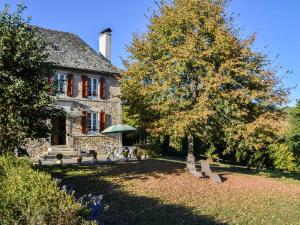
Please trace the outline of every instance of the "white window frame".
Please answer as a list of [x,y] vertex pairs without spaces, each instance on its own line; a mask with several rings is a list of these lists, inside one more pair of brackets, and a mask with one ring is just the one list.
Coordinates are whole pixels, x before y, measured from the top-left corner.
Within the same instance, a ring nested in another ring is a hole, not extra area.
[[[55,74],[53,77],[53,81],[58,83],[54,84],[56,85],[56,91],[57,95],[66,95],[66,81],[67,77],[66,74]],[[61,91],[62,89],[62,93]]]
[[98,133],[99,127],[99,113],[95,112],[88,112],[87,115],[87,130],[88,134],[94,134]]
[[[93,99],[98,98],[98,90],[99,80],[96,78],[92,77],[88,77],[88,98],[89,98]],[[95,93],[95,95],[92,94]]]

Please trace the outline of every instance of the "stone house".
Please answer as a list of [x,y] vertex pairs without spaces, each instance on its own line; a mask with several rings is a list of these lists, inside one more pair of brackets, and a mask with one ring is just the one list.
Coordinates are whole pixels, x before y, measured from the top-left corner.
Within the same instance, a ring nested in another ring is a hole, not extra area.
[[54,150],[59,147],[60,149],[65,148],[70,151],[84,148],[93,149],[98,149],[104,146],[113,145],[120,145],[120,139],[117,135],[110,137],[102,135],[99,133],[110,125],[121,123],[121,103],[119,98],[120,92],[118,81],[119,70],[111,64],[111,29],[106,29],[99,34],[99,52],[95,51],[78,36],[72,33],[46,29],[37,27],[38,31],[47,44],[47,50],[49,53],[49,59],[55,66],[55,73],[49,77],[49,81],[55,83],[55,91],[49,94],[55,94],[57,99],[56,104],[64,109],[67,116],[51,119],[52,130],[51,136],[48,140],[47,147],[49,151]]

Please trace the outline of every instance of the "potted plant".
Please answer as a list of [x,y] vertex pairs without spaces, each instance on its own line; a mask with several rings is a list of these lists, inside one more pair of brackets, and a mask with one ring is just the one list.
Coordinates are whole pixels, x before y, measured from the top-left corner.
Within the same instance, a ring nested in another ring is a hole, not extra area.
[[128,155],[129,157],[129,153],[128,149],[126,149],[123,154],[125,162],[126,161],[128,161],[129,160]]
[[82,158],[83,160],[82,156],[79,156],[77,159],[78,166],[79,165],[83,164],[82,163]]
[[57,160],[56,161],[57,164],[62,164],[63,162],[62,158],[63,160],[63,154],[62,153],[58,153],[56,156]]
[[135,155],[138,161],[141,161],[142,159],[143,152],[138,150],[136,151],[136,155]]
[[93,158],[92,161],[93,163],[97,163],[97,152],[96,151],[92,151],[91,154]]

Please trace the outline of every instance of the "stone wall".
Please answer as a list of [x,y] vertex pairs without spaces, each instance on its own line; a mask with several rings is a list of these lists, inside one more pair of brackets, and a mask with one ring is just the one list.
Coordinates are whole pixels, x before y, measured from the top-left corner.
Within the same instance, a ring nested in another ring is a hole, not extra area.
[[51,144],[47,141],[49,140],[43,139],[35,140],[29,139],[25,145],[24,147],[26,148],[27,152],[31,158],[36,159],[45,154],[48,152],[48,146]]
[[[56,70],[55,74],[64,74],[66,75],[70,73],[73,74],[73,97],[69,97],[64,95],[59,96],[65,99],[84,99],[86,98],[82,98],[82,76],[85,76],[99,79],[101,78],[105,78],[106,86],[105,94],[106,98],[107,99],[101,101],[103,101],[107,100],[115,102],[119,102],[120,101],[119,97],[120,93],[120,89],[118,80],[116,76],[115,75],[99,74],[85,72],[81,72],[74,70],[69,69],[71,70]],[[101,100],[98,92],[98,94],[97,99]]]
[[74,137],[74,149],[78,151],[79,150],[83,150],[88,152],[88,150],[95,150],[99,153],[97,154],[106,154],[107,152],[107,147],[117,147],[121,146],[121,144],[117,138],[118,137],[111,137],[100,135],[98,136],[80,136]]
[[[121,108],[120,103],[116,102],[107,102],[95,101],[97,100],[92,101],[76,100],[78,101],[76,102],[80,104],[80,110],[83,111],[94,112],[98,113],[102,111],[105,112],[106,116],[106,127],[108,127],[112,125],[115,125],[122,122],[120,120]],[[75,135],[82,135],[81,124],[81,119],[82,118],[78,117],[73,119],[72,134]]]

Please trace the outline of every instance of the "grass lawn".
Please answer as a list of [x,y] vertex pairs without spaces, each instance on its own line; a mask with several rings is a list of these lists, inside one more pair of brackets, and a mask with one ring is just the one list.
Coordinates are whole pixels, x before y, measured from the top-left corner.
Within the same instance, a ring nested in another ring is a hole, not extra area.
[[[253,175],[235,167],[231,167],[222,165],[214,167],[222,176],[225,181],[221,184],[214,184],[210,179],[197,179],[185,172],[183,163],[160,160],[151,160],[147,161],[107,164],[95,166],[74,166],[52,167],[47,168],[55,177],[63,179],[63,183],[72,187],[78,195],[91,193],[104,194],[105,211],[103,216],[105,224],[128,225],[191,225],[214,224],[251,224],[255,225],[266,224],[274,225],[287,224],[300,225],[300,181],[286,182],[286,179],[278,178],[269,178]],[[293,177],[287,179],[297,178]]]

